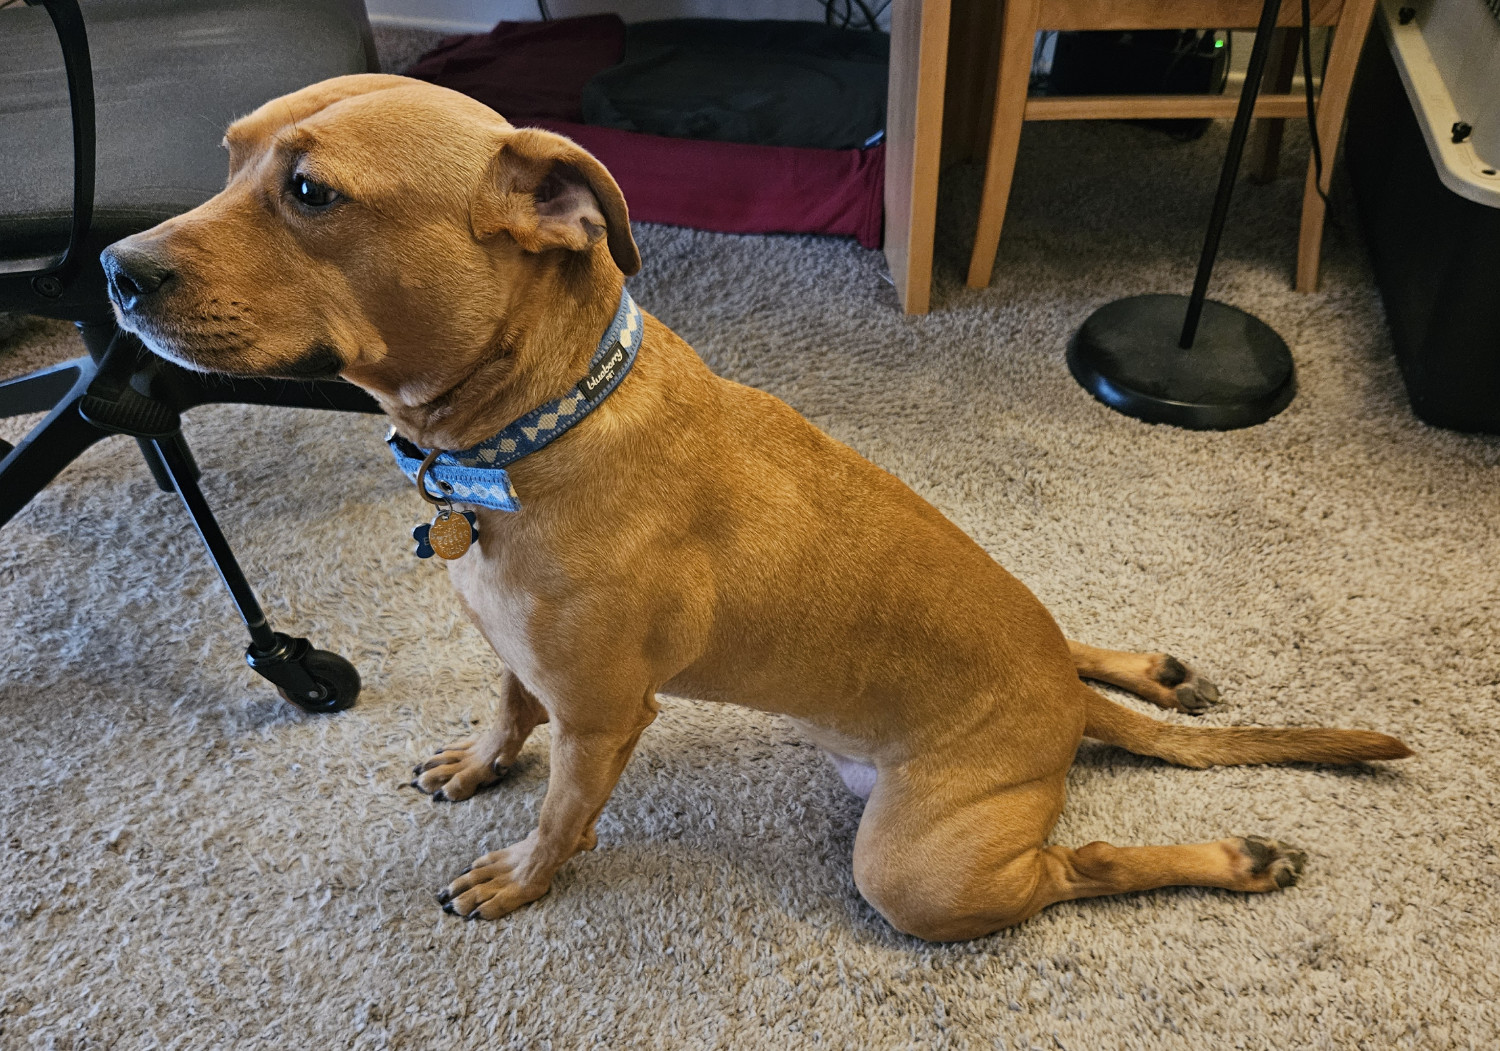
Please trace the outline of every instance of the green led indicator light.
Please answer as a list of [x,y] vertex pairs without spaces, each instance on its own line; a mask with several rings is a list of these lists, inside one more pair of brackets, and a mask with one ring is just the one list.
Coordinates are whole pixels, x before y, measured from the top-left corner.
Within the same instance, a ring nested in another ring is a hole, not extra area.
[[1224,47],[1224,40],[1216,40],[1214,45],[1216,48],[1220,48]]

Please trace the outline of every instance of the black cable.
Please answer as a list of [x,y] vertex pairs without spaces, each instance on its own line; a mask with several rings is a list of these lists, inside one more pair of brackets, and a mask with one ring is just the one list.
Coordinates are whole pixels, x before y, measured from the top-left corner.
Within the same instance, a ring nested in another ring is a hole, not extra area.
[[865,0],[853,0],[853,3],[859,8],[864,21],[866,31],[876,29],[875,17]]
[[1323,188],[1323,164],[1320,140],[1316,120],[1316,112],[1313,95],[1312,68],[1310,49],[1310,0],[1302,0],[1301,48],[1307,116],[1315,176],[1315,189],[1327,208],[1329,201],[1327,194]]
[[[1180,31],[1171,47],[1168,62],[1160,77],[1161,84],[1167,84],[1183,60],[1189,56],[1197,52],[1200,39],[1200,34],[1194,31]],[[1126,37],[1121,36],[1122,43]]]
[[540,16],[543,21],[551,21],[552,17],[547,6],[546,0],[537,0]]
[[[879,31],[879,19],[890,5],[891,0],[887,0],[873,8],[864,0],[822,0],[825,11],[825,24],[839,28],[869,31]],[[856,10],[863,25],[858,25],[855,20]],[[838,14],[842,7],[842,15]]]

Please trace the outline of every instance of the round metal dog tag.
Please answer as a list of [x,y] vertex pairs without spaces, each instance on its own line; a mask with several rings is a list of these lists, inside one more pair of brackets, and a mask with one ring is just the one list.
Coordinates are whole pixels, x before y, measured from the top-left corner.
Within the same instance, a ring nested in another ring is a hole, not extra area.
[[431,524],[427,540],[434,553],[446,560],[456,559],[464,555],[472,544],[472,527],[469,519],[460,513],[448,510],[442,510]]

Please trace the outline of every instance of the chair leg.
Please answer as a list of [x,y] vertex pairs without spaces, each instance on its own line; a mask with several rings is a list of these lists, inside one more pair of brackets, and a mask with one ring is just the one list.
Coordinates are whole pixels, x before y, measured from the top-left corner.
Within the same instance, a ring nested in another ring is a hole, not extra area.
[[[169,493],[176,492],[176,487],[160,456],[156,453],[152,438],[136,437],[136,442],[149,469],[160,490]],[[163,440],[174,443],[187,468],[188,476],[195,482],[201,478],[201,472],[186,442],[179,434]]]
[[[1324,74],[1317,115],[1317,132],[1321,145],[1323,164],[1323,193],[1328,191],[1353,79],[1375,6],[1375,0],[1346,0],[1336,29],[1332,48]],[[1313,292],[1317,289],[1326,206],[1319,192],[1314,163],[1310,157],[1305,184],[1295,283],[1296,291]]]
[[991,278],[1009,198],[1022,128],[1037,28],[1040,16],[1040,0],[1005,0],[1001,21],[1001,42],[993,113],[979,214],[967,280],[969,287],[986,288]]
[[93,444],[111,435],[83,418],[77,410],[77,404],[92,374],[92,365],[85,360],[79,368],[72,389],[53,411],[0,460],[0,526],[5,525],[69,464]]
[[253,643],[261,649],[269,648],[273,643],[272,633],[256,597],[244,575],[198,484],[188,456],[185,441],[177,436],[169,439],[155,439],[142,443],[142,449],[155,474],[158,470],[167,478],[178,493],[225,584],[237,609],[250,633]]
[[169,478],[189,513],[252,639],[246,654],[248,665],[275,685],[285,699],[310,712],[333,712],[353,705],[360,689],[360,677],[350,662],[335,654],[311,647],[307,640],[272,631],[252,588],[243,573],[196,480],[197,472],[186,442],[179,436],[153,440],[143,447],[153,471]]
[[[0,441],[0,527],[5,524],[87,447],[115,433],[132,434],[157,482],[165,491],[177,491],[252,637],[245,656],[251,668],[275,685],[283,698],[310,712],[334,712],[354,705],[362,683],[355,667],[339,655],[312,647],[307,640],[272,631],[257,600],[197,484],[199,472],[188,445],[176,429],[177,413],[188,405],[228,398],[203,397],[180,406],[172,398],[157,402],[131,385],[133,379],[146,378],[148,383],[169,367],[165,361],[143,369],[130,337],[109,324],[79,326],[91,356],[0,385],[0,408],[9,408],[11,415],[52,408],[47,417],[14,448]],[[379,411],[372,399],[350,384],[252,385],[237,393],[252,401],[300,404],[356,411]]]
[[[1252,183],[1265,184],[1274,181],[1278,173],[1280,149],[1284,133],[1285,118],[1263,118],[1255,121],[1247,149],[1247,174]],[[1294,78],[1300,43],[1300,31],[1290,28],[1276,29],[1268,65],[1263,93],[1285,94],[1289,92]]]
[[86,365],[87,359],[77,359],[25,375],[0,382],[0,418],[50,411],[74,388]]

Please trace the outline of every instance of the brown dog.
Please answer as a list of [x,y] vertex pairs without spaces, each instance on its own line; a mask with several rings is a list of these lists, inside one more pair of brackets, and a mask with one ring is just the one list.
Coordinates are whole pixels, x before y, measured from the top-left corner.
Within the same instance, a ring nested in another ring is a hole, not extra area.
[[[1267,892],[1295,881],[1304,855],[1257,837],[1161,847],[1044,846],[1063,805],[1065,776],[1083,735],[1186,766],[1296,760],[1339,763],[1410,755],[1397,739],[1361,730],[1192,728],[1156,722],[1102,697],[1078,677],[1110,681],[1164,708],[1197,712],[1218,698],[1213,686],[1170,656],[1105,651],[1068,642],[1036,598],[923,499],[769,395],[716,377],[679,337],[647,315],[637,362],[614,393],[566,435],[510,468],[521,512],[481,511],[478,546],[449,567],[463,605],[506,664],[498,722],[476,738],[451,745],[418,770],[421,789],[457,801],[500,779],[538,723],[550,722],[551,774],[537,829],[522,841],[480,858],[440,896],[450,911],[493,919],[542,896],[562,863],[595,845],[594,825],[640,735],[656,716],[658,691],[783,712],[832,755],[849,786],[869,799],[855,840],[854,877],[861,892],[895,927],[927,939],[968,939],[1020,921],[1056,901],[1181,884]],[[515,128],[485,106],[446,90],[398,77],[370,75],[334,79],[271,102],[229,128],[229,184],[214,200],[106,252],[120,321],[159,353],[199,370],[298,376],[340,373],[376,396],[407,439],[426,449],[466,449],[579,382],[639,260],[620,190],[596,159],[559,135]]]

